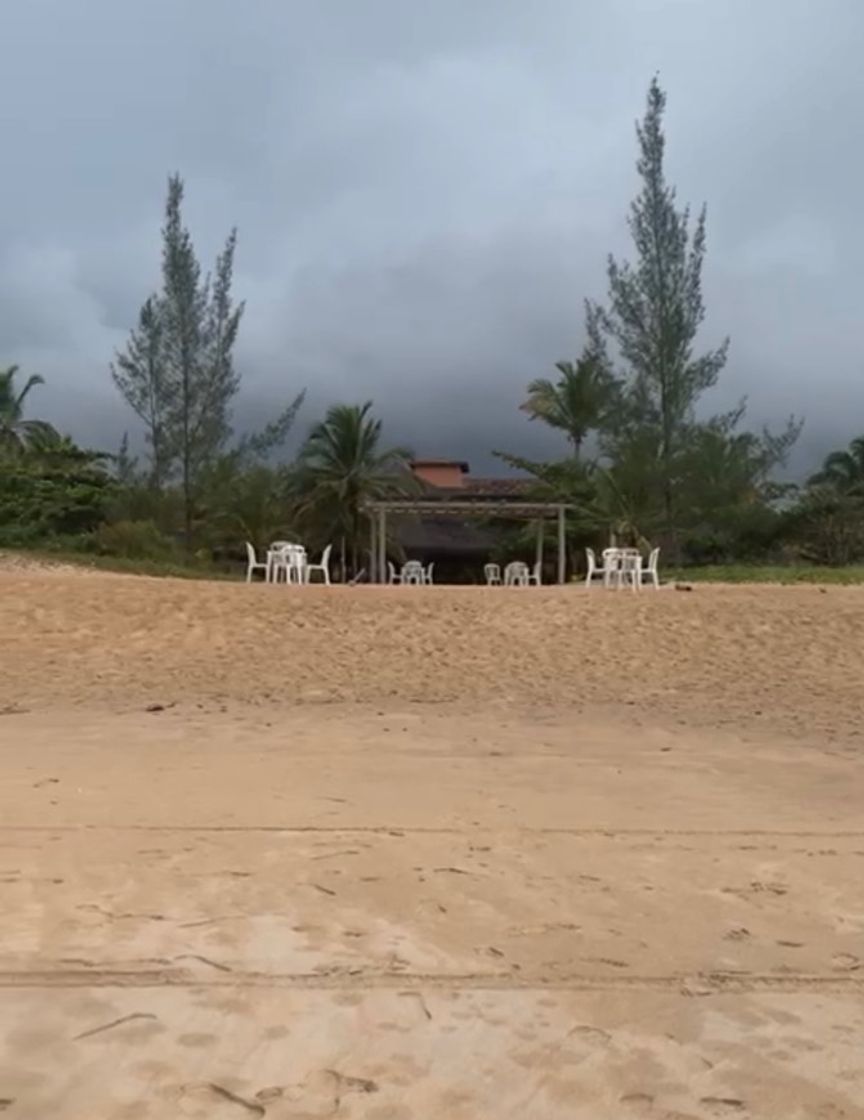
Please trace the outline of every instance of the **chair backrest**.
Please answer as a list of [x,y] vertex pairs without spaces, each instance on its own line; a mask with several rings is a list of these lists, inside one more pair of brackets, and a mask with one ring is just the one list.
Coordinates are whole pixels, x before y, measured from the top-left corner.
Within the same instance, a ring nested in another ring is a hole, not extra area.
[[421,584],[424,579],[424,571],[422,563],[418,560],[408,560],[401,566],[402,583]]
[[247,553],[247,557],[249,564],[257,564],[257,556],[253,546],[248,540],[245,543]]
[[500,566],[496,563],[488,563],[484,565],[484,575],[487,582],[491,582],[493,580],[500,580],[501,574]]
[[647,570],[654,571],[657,569],[658,565],[660,551],[660,547],[655,547],[650,552]]
[[433,574],[435,565],[434,562],[430,562],[427,566],[425,570],[425,577],[428,582],[432,583]]
[[586,547],[585,549],[588,568],[589,573],[597,569],[596,556],[594,550]]
[[393,562],[388,560],[387,563],[389,578],[391,582],[395,579],[396,575],[396,571]]
[[294,549],[301,546],[296,545],[294,542],[286,541],[273,541],[269,547],[271,551],[284,551]]
[[329,543],[324,549],[321,556],[320,564],[322,568],[328,568],[330,555],[332,550],[332,543]]

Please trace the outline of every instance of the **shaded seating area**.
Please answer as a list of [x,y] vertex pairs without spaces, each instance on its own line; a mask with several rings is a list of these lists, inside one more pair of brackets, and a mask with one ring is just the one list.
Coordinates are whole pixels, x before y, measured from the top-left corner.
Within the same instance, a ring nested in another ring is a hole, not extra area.
[[[551,521],[556,527],[557,584],[565,584],[567,573],[566,540],[566,517],[571,507],[563,503],[530,501],[516,495],[493,496],[442,489],[442,491],[369,502],[365,507],[371,526],[370,553],[371,558],[370,581],[381,584],[410,582],[417,586],[433,581],[415,573],[432,569],[420,560],[408,561],[398,574],[388,555],[388,529],[397,524],[401,535],[419,522],[438,522],[450,518],[459,523],[508,519],[537,522],[534,565],[519,560],[506,567],[503,575],[497,565],[487,563],[483,570],[487,585],[527,586],[540,584],[546,544],[546,526]],[[403,578],[407,567],[409,579]]]

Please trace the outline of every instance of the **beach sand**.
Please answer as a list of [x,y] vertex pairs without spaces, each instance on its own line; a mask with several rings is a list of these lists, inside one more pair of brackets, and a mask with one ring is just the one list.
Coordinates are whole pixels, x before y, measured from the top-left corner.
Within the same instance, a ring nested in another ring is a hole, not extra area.
[[850,588],[710,587],[642,593],[549,589],[289,589],[19,569],[1,570],[0,785],[0,1113],[12,1120],[238,1120],[257,1116],[272,1120],[713,1120],[853,1120],[864,1116],[864,591]]

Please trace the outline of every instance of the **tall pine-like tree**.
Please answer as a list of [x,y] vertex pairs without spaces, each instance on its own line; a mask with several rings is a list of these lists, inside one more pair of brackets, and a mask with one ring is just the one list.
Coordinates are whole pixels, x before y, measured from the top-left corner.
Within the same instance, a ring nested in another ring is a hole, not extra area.
[[217,260],[214,279],[203,279],[190,234],[182,220],[183,183],[178,174],[170,177],[163,235],[163,289],[160,300],[166,375],[169,387],[169,429],[177,454],[184,509],[184,526],[187,545],[191,542],[195,503],[201,475],[225,447],[230,436],[230,404],[240,385],[233,363],[233,351],[244,306],[232,304],[231,285],[237,232],[233,230]]
[[609,294],[607,308],[589,307],[589,325],[596,331],[597,325],[614,343],[627,373],[628,413],[642,429],[653,429],[657,449],[662,508],[667,530],[674,530],[676,497],[676,458],[683,449],[693,420],[694,406],[700,395],[714,384],[726,360],[728,340],[715,349],[696,355],[695,342],[704,314],[701,279],[705,250],[705,211],[704,206],[691,231],[689,208],[677,209],[675,190],[667,183],[664,170],[665,136],[662,128],[666,96],[655,77],[649,89],[644,119],[637,127],[639,158],[636,166],[643,186],[631,207],[629,225],[636,252],[636,263],[621,262],[610,256],[608,267]]
[[110,371],[116,386],[144,424],[150,459],[149,477],[154,488],[160,489],[169,481],[178,480],[182,491],[186,543],[191,544],[195,507],[204,475],[226,448],[231,435],[230,405],[241,384],[233,363],[233,350],[245,306],[233,303],[231,292],[236,233],[233,229],[217,261],[213,277],[203,276],[189,232],[182,220],[184,185],[178,174],[169,179],[162,238],[162,290],[145,302],[124,351],[118,353]]

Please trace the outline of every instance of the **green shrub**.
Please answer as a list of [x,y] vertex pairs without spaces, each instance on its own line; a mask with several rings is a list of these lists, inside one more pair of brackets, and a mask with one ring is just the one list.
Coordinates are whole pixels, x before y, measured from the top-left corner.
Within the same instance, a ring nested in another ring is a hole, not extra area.
[[0,472],[0,543],[10,547],[26,547],[58,537],[74,536],[91,532],[104,520],[114,489],[113,481],[97,468],[81,463],[46,464],[40,460],[3,462]]
[[95,550],[98,554],[134,560],[158,560],[169,559],[175,551],[173,542],[161,532],[153,521],[145,520],[123,520],[100,526],[93,534]]
[[839,494],[827,488],[814,488],[803,497],[799,504],[788,512],[786,526],[787,538],[803,560],[815,564],[840,567],[864,560],[864,500],[855,496]]

